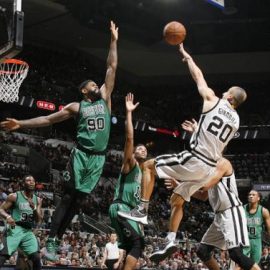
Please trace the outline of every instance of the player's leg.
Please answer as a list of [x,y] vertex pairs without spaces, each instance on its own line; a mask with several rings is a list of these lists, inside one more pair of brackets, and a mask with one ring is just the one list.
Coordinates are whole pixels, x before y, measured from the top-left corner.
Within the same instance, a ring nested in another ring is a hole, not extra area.
[[144,247],[143,235],[141,227],[138,223],[131,220],[126,219],[122,217],[119,217],[117,213],[120,208],[126,211],[131,208],[124,204],[112,204],[109,209],[109,216],[111,220],[111,225],[115,230],[117,234],[118,238],[118,244],[119,248],[126,250],[127,254],[125,262],[123,269],[126,270],[131,270],[135,269],[136,264],[141,254]]
[[158,251],[151,254],[150,259],[151,260],[158,263],[160,261],[164,260],[164,259],[172,254],[177,251],[176,234],[183,216],[183,208],[185,201],[179,194],[175,193],[173,193],[171,197],[170,203],[171,205],[171,213],[169,225],[169,231],[165,240],[165,245],[164,249]]
[[141,223],[146,225],[147,223],[147,215],[150,198],[154,188],[156,172],[155,169],[155,161],[154,159],[150,159],[144,163],[141,187],[141,195],[140,204],[135,208],[129,212],[120,211],[118,212],[119,216],[133,220]]
[[212,252],[215,247],[214,246],[203,243],[200,243],[199,248],[198,246],[197,254],[198,256],[210,270],[219,270],[220,268],[220,267],[217,262],[213,256]]
[[68,212],[65,215],[57,232],[57,238],[60,239],[61,239],[64,234],[66,230],[70,224],[75,215],[79,213],[79,211],[82,207],[85,201],[88,194],[83,192],[77,191],[76,190],[74,197],[74,198]]
[[150,159],[144,163],[141,188],[141,201],[140,206],[139,204],[140,209],[145,209],[147,213],[148,210],[149,202],[150,199],[154,188],[156,172],[155,169],[155,161],[154,159]]
[[138,259],[139,258],[136,258],[130,255],[127,255],[125,262],[125,264],[123,270],[131,270],[135,269]]
[[[170,232],[174,232],[176,234],[177,231],[181,222],[183,215],[183,208],[185,201],[179,194],[175,193],[173,193],[170,200],[171,208],[171,213],[169,226],[169,230]],[[173,240],[175,240],[174,238]]]
[[[120,211],[118,214],[123,217],[139,222],[143,224],[147,224],[147,210],[149,202],[153,189],[155,181],[155,177],[157,174],[159,178],[172,178],[184,180],[187,175],[191,176],[191,170],[186,168],[186,165],[193,156],[190,152],[184,151],[178,154],[172,154],[162,155],[150,160],[146,162],[143,169],[142,190],[142,200],[139,206],[128,213]],[[194,161],[198,166],[197,162],[203,163],[199,160],[195,159],[192,163],[191,164],[195,170],[200,172],[196,174],[192,180],[196,179],[200,179],[206,175],[205,164],[199,171],[197,166],[194,166]],[[201,177],[197,178],[199,174]]]
[[29,260],[28,256],[20,249],[18,249],[18,254],[16,262],[15,270],[31,270],[32,268],[32,262],[30,261]]
[[259,263],[262,256],[262,239],[260,238],[258,239],[252,239],[251,254],[250,258],[251,257],[256,263]]
[[33,270],[40,270],[41,268],[41,262],[39,252],[39,247],[37,239],[33,232],[31,230],[25,231],[24,229],[22,240],[21,238],[20,248],[28,257],[32,262],[33,268]]
[[45,255],[46,259],[52,261],[56,261],[57,259],[55,255],[58,247],[58,244],[59,240],[55,238],[57,238],[57,234],[60,229],[65,217],[69,212],[75,195],[75,191],[67,190],[66,190],[63,196],[57,206],[54,212],[50,229],[49,236],[46,242],[46,251]]
[[210,270],[216,270],[220,269],[220,268],[217,262],[214,257],[212,252],[214,248],[218,248],[221,250],[226,250],[226,243],[223,232],[224,224],[223,225],[221,214],[216,214],[212,223],[208,229],[205,233],[202,239],[198,249],[197,252],[198,257],[201,259]]
[[142,230],[140,225],[132,220],[125,219],[121,217],[119,217],[119,222],[123,232],[123,237],[125,244],[125,249],[127,253],[127,255],[123,269],[126,270],[131,270],[135,269],[137,261],[141,255],[144,248],[144,242]]
[[59,239],[57,239],[57,235],[61,228],[65,222],[65,218],[69,213],[76,195],[76,185],[80,182],[81,176],[81,171],[85,169],[88,162],[88,159],[86,154],[76,149],[73,149],[70,156],[69,162],[68,162],[66,171],[63,173],[64,187],[64,193],[54,212],[52,219],[51,227],[50,228],[49,237],[46,243],[46,251],[45,256],[48,260],[52,261],[56,261],[57,259],[55,255],[59,244]]
[[228,249],[229,255],[232,260],[243,269],[246,270],[254,269],[259,269],[254,260],[248,257],[243,253],[242,246],[248,246],[249,244],[248,234],[246,222],[245,212],[242,206],[236,206],[238,207],[233,207],[224,211],[220,214],[220,218],[219,223],[221,224],[224,237],[226,245],[226,249]]
[[33,270],[40,270],[41,268],[41,260],[39,252],[34,252],[36,253],[33,253],[28,256],[29,260],[33,261],[32,262],[33,268]]
[[7,259],[9,259],[11,253],[9,253],[9,250],[13,251],[13,250],[15,251],[18,246],[15,242],[14,244],[15,237],[13,241],[8,240],[9,237],[7,236],[7,232],[4,232],[3,238],[2,239],[3,247],[0,252],[0,267],[2,267]]
[[70,158],[67,165],[66,171],[64,171],[63,175],[64,187],[64,191],[62,197],[57,206],[54,212],[50,229],[49,236],[49,241],[54,240],[60,227],[62,222],[63,222],[65,216],[69,211],[70,206],[71,206],[75,196],[75,188],[76,174],[78,174],[79,176],[80,171],[79,173],[80,168],[83,168],[83,157],[81,156],[73,149],[71,153]]
[[165,240],[165,245],[163,249],[156,252],[151,255],[150,259],[157,262],[162,260],[171,255],[177,250],[176,235],[183,216],[183,208],[185,201],[190,201],[191,195],[202,187],[206,180],[202,179],[201,181],[187,181],[179,182],[178,186],[174,189],[173,194],[170,201],[171,207],[171,213],[169,225],[169,231]]
[[229,255],[232,260],[239,265],[242,269],[247,270],[259,270],[260,268],[252,259],[248,257],[243,254],[242,249],[241,247],[234,247],[234,248],[227,250],[229,251]]
[[75,198],[75,190],[65,190],[65,191],[62,197],[55,210],[52,218],[52,222],[49,234],[49,238],[52,239],[54,239],[57,235],[57,233],[63,222],[65,217],[69,212],[73,202]]
[[20,243],[23,236],[23,230],[20,226],[16,225],[15,228],[11,228],[9,225],[7,228],[4,232],[3,238],[2,239],[3,247],[0,252],[0,267],[4,264],[7,259],[18,249]]

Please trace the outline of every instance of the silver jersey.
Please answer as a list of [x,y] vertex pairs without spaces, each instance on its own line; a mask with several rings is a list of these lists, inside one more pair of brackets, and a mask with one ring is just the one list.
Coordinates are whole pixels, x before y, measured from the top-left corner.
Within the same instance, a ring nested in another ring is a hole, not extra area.
[[238,193],[235,175],[234,172],[232,175],[224,177],[219,181],[220,182],[208,190],[208,196],[209,202],[214,212],[219,212],[233,207],[243,205],[238,196]]
[[238,114],[231,106],[229,102],[225,99],[219,99],[216,105],[209,111],[205,113],[202,113],[200,119],[198,123],[198,128],[197,132],[194,132],[191,138],[190,142],[190,146],[194,155],[203,160],[210,165],[215,165],[217,160],[221,158],[224,150],[228,143],[234,136],[239,127],[239,118]]

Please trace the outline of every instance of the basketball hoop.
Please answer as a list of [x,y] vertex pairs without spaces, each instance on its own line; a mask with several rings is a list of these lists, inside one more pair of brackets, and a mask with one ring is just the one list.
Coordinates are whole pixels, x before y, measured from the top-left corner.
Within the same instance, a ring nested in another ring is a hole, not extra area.
[[0,63],[0,101],[6,102],[8,103],[17,102],[19,98],[18,96],[19,92],[19,89],[23,81],[26,77],[28,72],[29,66],[26,62],[20,60],[14,59],[7,59]]

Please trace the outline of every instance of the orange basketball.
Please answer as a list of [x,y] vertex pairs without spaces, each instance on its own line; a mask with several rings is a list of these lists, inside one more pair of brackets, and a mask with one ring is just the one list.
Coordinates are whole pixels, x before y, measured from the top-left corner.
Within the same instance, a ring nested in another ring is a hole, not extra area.
[[183,42],[186,36],[186,30],[184,26],[180,23],[176,21],[171,21],[173,22],[170,22],[164,27],[163,34],[165,40],[168,44],[173,45],[177,45]]

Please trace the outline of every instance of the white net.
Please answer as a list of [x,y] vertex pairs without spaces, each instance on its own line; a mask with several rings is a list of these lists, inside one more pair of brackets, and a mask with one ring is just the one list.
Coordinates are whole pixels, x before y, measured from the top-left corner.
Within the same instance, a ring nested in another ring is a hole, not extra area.
[[19,95],[19,89],[23,81],[26,77],[28,72],[29,67],[27,63],[23,61],[14,59],[8,59],[1,63],[0,64],[0,101],[2,101],[8,103],[17,102],[19,98],[18,93]]

